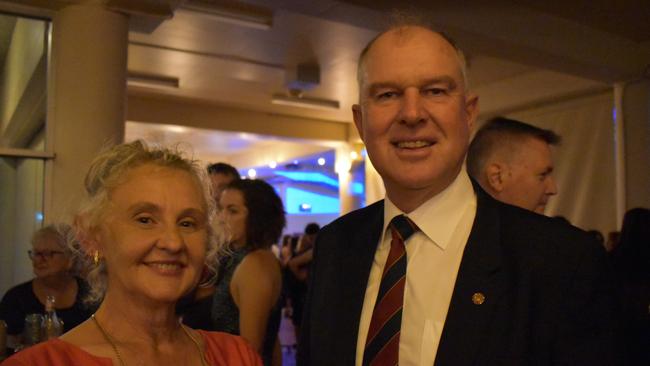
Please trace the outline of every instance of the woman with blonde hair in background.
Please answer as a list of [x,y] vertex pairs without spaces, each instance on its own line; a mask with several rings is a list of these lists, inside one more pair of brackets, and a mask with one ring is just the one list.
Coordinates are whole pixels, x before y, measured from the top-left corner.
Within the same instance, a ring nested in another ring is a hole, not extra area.
[[141,141],[114,146],[94,160],[85,180],[87,202],[74,220],[83,255],[90,257],[92,268],[88,273],[92,299],[102,302],[91,318],[62,336],[23,351],[4,362],[6,366],[39,364],[60,365],[261,365],[259,357],[243,338],[221,333],[192,330],[182,325],[175,314],[175,303],[197,284],[202,268],[215,249],[215,232],[211,225],[216,210],[203,169],[195,162],[167,149],[149,148]]

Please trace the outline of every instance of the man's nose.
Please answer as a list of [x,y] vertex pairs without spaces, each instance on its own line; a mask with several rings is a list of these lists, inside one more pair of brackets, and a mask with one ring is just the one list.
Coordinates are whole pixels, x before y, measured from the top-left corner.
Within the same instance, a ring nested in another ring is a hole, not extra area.
[[421,97],[419,90],[415,89],[408,89],[404,91],[403,98],[402,106],[400,116],[400,122],[407,124],[415,124],[424,121],[425,112],[424,114],[422,95]]
[[558,192],[557,185],[555,180],[553,176],[549,176],[547,179],[547,185],[546,194],[550,196],[552,195],[556,195]]

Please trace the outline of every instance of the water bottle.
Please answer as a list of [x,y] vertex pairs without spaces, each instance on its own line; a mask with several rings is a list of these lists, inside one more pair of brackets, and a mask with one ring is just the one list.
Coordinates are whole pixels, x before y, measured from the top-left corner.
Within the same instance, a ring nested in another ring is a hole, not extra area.
[[28,347],[38,343],[41,337],[41,325],[43,316],[40,314],[28,314],[25,318],[25,324],[23,332],[23,344],[18,346],[17,349],[21,349],[24,347]]
[[63,333],[63,323],[58,317],[54,308],[55,300],[54,296],[47,296],[45,309],[46,311],[41,324],[41,340],[44,341],[55,338],[59,336]]

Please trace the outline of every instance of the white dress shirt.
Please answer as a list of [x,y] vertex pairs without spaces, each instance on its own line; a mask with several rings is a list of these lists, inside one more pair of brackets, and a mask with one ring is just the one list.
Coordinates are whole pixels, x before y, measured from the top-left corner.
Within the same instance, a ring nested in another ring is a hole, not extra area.
[[[407,270],[399,349],[399,366],[421,365],[433,365],[437,351],[463,253],[476,213],[476,196],[466,170],[463,168],[452,184],[407,215],[420,229],[406,241],[407,261]],[[384,208],[384,224],[382,234],[370,272],[361,315],[357,342],[356,365],[361,366],[364,352],[366,339],[384,267],[390,248],[391,235],[387,232],[389,223],[393,217],[402,213],[386,196]]]

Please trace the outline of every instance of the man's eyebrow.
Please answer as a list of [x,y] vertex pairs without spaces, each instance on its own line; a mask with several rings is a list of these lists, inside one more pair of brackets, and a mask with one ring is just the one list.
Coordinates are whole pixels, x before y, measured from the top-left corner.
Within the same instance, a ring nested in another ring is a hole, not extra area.
[[394,89],[399,88],[399,87],[398,83],[390,82],[376,82],[378,83],[373,83],[369,85],[368,90],[371,95],[373,93],[380,89]]
[[[434,84],[447,84],[450,88],[455,89],[458,84],[454,78],[450,76],[445,75],[441,75],[424,80],[419,86],[420,87],[428,86]],[[401,88],[400,83],[394,82],[377,82],[369,84],[368,90],[370,94],[375,92],[380,89],[391,89],[395,88],[397,89]]]
[[424,86],[435,84],[446,84],[451,88],[455,88],[458,84],[455,79],[449,76],[444,75],[442,76],[436,77],[425,80],[422,84]]

